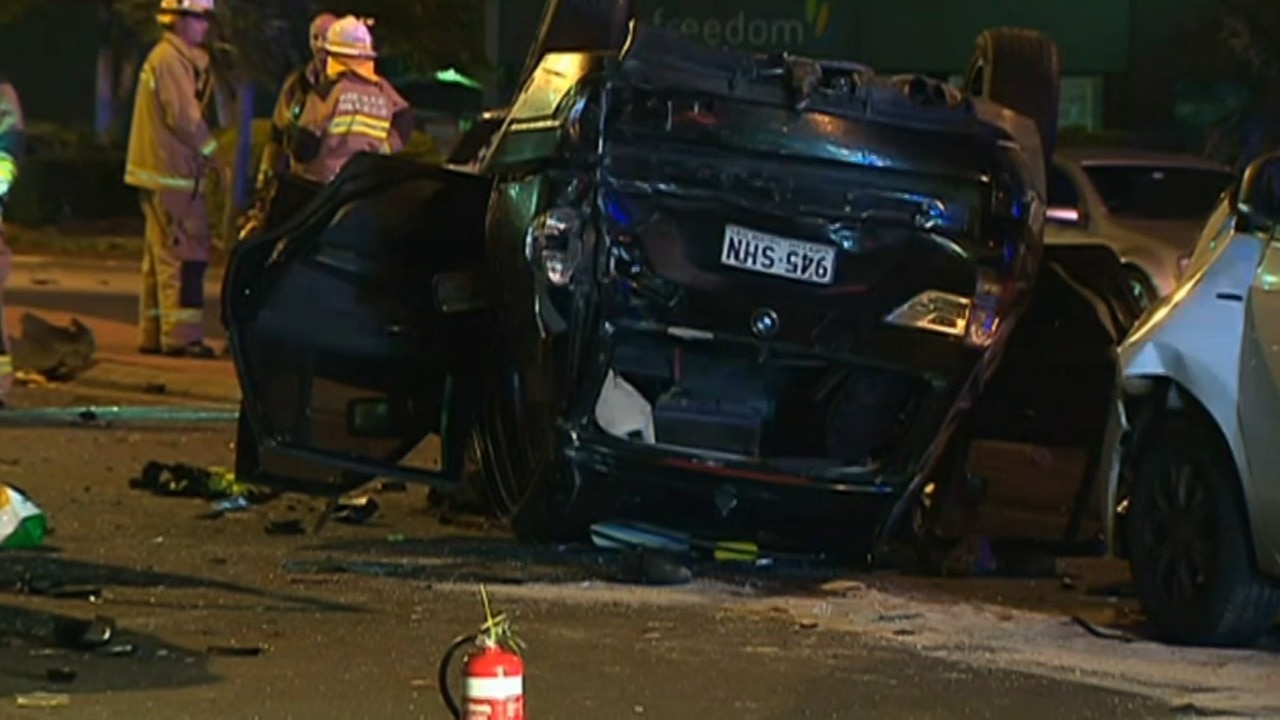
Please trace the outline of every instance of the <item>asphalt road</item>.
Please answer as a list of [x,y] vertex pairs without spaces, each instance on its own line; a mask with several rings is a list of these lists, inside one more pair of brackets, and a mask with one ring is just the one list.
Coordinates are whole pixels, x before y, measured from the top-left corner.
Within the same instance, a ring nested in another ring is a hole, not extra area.
[[[72,289],[51,286],[47,287],[10,287],[3,292],[5,305],[27,307],[40,310],[71,313],[86,319],[98,319],[135,324],[138,316],[138,302],[136,293]],[[226,335],[219,318],[219,310],[216,297],[208,297],[204,322],[206,337],[220,341]]]
[[[327,525],[319,535],[271,536],[262,531],[267,519],[311,513],[314,508],[284,500],[243,514],[201,520],[209,505],[201,500],[157,497],[127,488],[127,480],[146,460],[228,464],[229,427],[183,430],[1,429],[0,476],[30,490],[57,528],[45,552],[9,553],[0,567],[0,694],[11,696],[43,690],[70,694],[65,716],[80,718],[446,718],[435,687],[436,661],[452,637],[477,627],[484,614],[474,593],[477,582],[488,582],[499,610],[511,612],[528,647],[526,688],[532,720],[644,718],[1039,718],[1170,718],[1168,702],[1057,679],[933,658],[874,639],[802,622],[769,604],[713,600],[696,590],[638,589],[608,584],[609,559],[522,548],[489,529],[439,523],[426,514],[420,492],[380,494],[383,511],[369,526]],[[117,638],[138,648],[126,658],[58,649],[51,630],[58,617],[86,618],[107,615],[118,623]],[[26,577],[103,588],[102,603],[3,592]],[[208,645],[270,646],[258,657],[210,656]],[[74,682],[53,685],[43,676],[65,668],[77,673]]]

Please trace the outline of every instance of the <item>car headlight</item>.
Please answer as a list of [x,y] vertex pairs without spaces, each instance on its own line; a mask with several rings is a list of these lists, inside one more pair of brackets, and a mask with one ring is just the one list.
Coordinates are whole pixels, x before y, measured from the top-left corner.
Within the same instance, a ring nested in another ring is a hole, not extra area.
[[581,216],[574,208],[558,207],[550,209],[536,217],[527,230],[525,242],[526,256],[534,269],[545,276],[552,285],[562,287],[569,285],[582,258],[582,235],[583,229]]

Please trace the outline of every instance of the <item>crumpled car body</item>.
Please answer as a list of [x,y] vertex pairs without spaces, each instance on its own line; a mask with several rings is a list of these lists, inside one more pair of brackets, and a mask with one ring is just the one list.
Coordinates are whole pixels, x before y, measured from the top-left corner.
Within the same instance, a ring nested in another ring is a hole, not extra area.
[[[1035,408],[1087,405],[1070,441],[1088,444],[1107,429],[1113,388],[1081,396],[1074,383],[1114,376],[1114,346],[1134,318],[1118,262],[1106,248],[1073,248],[1046,259],[1041,239],[1045,206],[1044,154],[1034,122],[1005,108],[921,77],[882,77],[857,64],[706,48],[666,31],[635,26],[622,51],[545,53],[510,106],[488,115],[443,169],[363,155],[291,222],[237,249],[227,276],[223,310],[245,395],[238,470],[311,492],[342,492],[376,475],[395,474],[456,489],[478,473],[488,501],[537,536],[622,514],[693,527],[755,531],[779,521],[840,536],[884,536],[908,515],[939,468],[964,465],[951,436],[1006,436],[1036,444],[1055,432]],[[1022,367],[1002,368],[1008,355],[1019,356]]]

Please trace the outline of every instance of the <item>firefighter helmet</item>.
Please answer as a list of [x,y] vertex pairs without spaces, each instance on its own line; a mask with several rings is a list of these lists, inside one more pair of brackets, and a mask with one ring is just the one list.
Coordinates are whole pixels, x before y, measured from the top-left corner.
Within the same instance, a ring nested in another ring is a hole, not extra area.
[[205,15],[215,13],[214,0],[160,0],[159,7],[159,14],[182,14]]
[[323,49],[327,33],[329,29],[337,20],[337,16],[329,12],[322,12],[313,19],[310,26],[310,46],[313,52],[318,52]]
[[373,58],[377,56],[373,46],[373,41],[367,20],[348,15],[334,22],[327,31],[323,48],[331,56],[354,58]]

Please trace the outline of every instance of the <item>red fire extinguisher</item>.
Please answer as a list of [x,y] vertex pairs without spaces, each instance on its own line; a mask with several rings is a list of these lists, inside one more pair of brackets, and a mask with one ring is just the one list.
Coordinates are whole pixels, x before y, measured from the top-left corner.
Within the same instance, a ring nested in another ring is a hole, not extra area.
[[[512,634],[504,614],[495,618],[490,615],[482,630],[474,635],[464,635],[454,640],[443,656],[438,671],[438,686],[447,709],[455,720],[525,720],[523,689],[524,663],[517,651],[521,643]],[[461,707],[449,687],[450,668],[458,652],[469,645],[474,649],[463,661],[463,693]],[[482,586],[481,593],[487,616],[489,613],[488,600]]]

